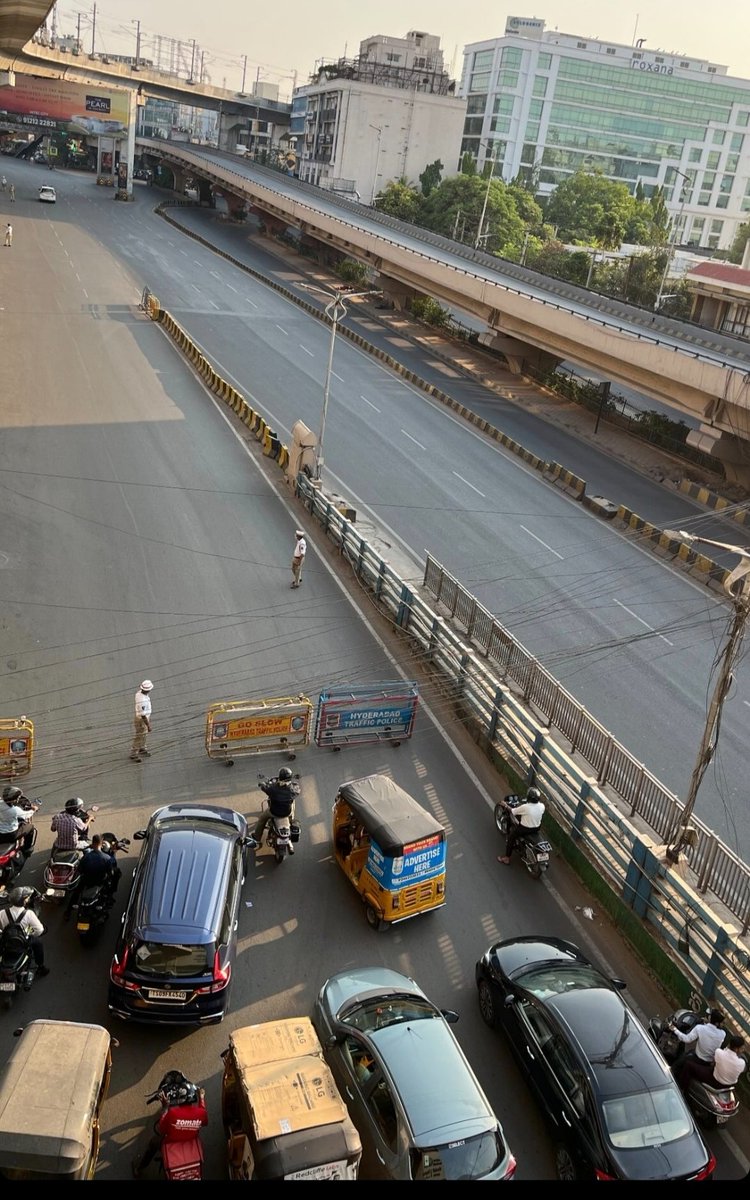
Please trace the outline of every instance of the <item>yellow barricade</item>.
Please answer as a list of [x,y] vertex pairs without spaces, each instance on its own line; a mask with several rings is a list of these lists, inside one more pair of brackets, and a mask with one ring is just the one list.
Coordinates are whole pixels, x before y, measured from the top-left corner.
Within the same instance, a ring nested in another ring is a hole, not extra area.
[[206,722],[205,745],[209,758],[222,760],[231,767],[237,757],[273,752],[285,752],[290,759],[296,758],[295,749],[309,744],[313,709],[312,702],[304,695],[288,697],[262,698],[252,700],[217,702],[208,709]]
[[34,745],[34,729],[33,722],[24,716],[17,718],[0,719],[0,777],[11,778],[27,774],[31,771]]

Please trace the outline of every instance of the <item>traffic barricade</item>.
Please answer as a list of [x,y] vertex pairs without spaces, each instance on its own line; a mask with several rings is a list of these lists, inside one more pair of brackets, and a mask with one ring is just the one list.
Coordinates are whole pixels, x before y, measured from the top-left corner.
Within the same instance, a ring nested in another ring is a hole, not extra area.
[[0,777],[11,778],[27,774],[31,771],[34,745],[34,726],[32,721],[24,716],[16,718],[0,718]]
[[315,741],[318,746],[340,750],[342,746],[358,745],[375,741],[389,741],[395,746],[412,735],[419,698],[418,685],[400,680],[380,682],[351,688],[341,687],[321,692],[316,713]]
[[208,757],[225,761],[227,766],[232,766],[237,757],[273,752],[284,752],[290,760],[296,757],[296,749],[309,744],[313,709],[312,702],[304,695],[288,697],[263,698],[241,701],[217,702],[210,707],[207,714],[205,741]]

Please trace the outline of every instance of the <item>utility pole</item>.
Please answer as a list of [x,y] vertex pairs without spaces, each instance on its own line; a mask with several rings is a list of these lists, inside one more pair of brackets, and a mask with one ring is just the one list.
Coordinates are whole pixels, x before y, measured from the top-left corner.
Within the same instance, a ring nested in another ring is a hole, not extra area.
[[81,40],[81,23],[82,13],[79,11],[77,15],[77,33],[76,35],[77,49],[80,50]]
[[134,70],[138,72],[139,66],[141,34],[140,33],[141,21],[135,18],[131,23],[136,24],[136,48]]
[[474,250],[478,249],[483,236],[483,231],[486,212],[490,191],[490,187],[494,173],[494,169],[496,161],[496,148],[493,143],[493,150],[490,162],[490,171],[488,175],[487,184],[478,230],[474,243]]
[[191,57],[190,76],[188,82],[194,82],[194,76],[196,53],[196,39],[192,39],[192,52]]
[[716,684],[710,701],[705,725],[680,823],[666,852],[666,861],[673,865],[677,864],[683,849],[695,844],[696,832],[690,823],[696,802],[698,790],[706,771],[714,756],[719,737],[722,709],[733,680],[733,668],[738,658],[750,611],[750,550],[679,531],[665,530],[667,536],[684,540],[689,544],[699,542],[730,551],[740,557],[740,563],[729,575],[723,585],[732,601],[734,611],[727,640],[718,657],[720,665]]
[[96,3],[93,4],[92,23],[92,31],[91,54],[91,58],[95,57],[95,45],[96,23],[96,16],[97,8]]
[[248,56],[244,55],[242,59],[243,63],[242,81],[241,84],[240,94],[243,95],[245,94],[245,88],[247,65]]
[[678,234],[682,221],[684,210],[687,200],[687,185],[692,183],[691,177],[685,173],[673,168],[676,174],[682,178],[683,184],[681,191],[681,202],[679,212],[673,222],[673,226],[667,249],[666,261],[654,307],[654,311],[658,312],[663,299],[669,272],[672,262]]

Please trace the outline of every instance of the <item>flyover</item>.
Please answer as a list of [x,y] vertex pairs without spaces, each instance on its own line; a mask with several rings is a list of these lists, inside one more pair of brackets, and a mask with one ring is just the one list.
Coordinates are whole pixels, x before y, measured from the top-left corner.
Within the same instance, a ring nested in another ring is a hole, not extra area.
[[368,264],[377,273],[380,285],[399,307],[414,295],[427,294],[485,321],[488,332],[483,340],[505,355],[512,370],[520,372],[525,364],[546,365],[567,359],[664,402],[702,422],[687,439],[721,460],[728,478],[750,486],[746,444],[750,438],[750,346],[741,339],[668,318],[553,279],[389,217],[295,179],[206,147],[138,138],[139,152],[170,165],[177,179],[195,175],[221,192],[234,212],[248,205],[258,210],[271,230],[295,226],[304,236]]

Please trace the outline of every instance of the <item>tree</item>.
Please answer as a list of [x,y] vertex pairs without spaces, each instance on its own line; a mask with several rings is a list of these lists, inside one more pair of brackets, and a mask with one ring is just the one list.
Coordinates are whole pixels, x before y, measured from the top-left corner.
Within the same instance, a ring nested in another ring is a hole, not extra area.
[[524,223],[519,214],[508,186],[500,179],[486,180],[476,175],[460,174],[444,181],[422,202],[422,224],[435,232],[451,237],[460,213],[471,241],[477,236],[482,212],[485,208],[485,226],[481,243],[482,247],[490,252],[514,258],[518,256],[524,239]]
[[623,239],[634,201],[626,185],[606,179],[603,175],[579,170],[572,176],[560,183],[548,201],[546,219],[558,228],[558,235],[563,241],[587,244],[595,243],[607,248],[617,247]]
[[462,157],[461,161],[460,174],[468,176],[473,176],[477,174],[476,165],[476,161],[472,154],[468,152],[465,152]]
[[746,222],[739,226],[732,242],[728,255],[728,259],[730,263],[739,264],[741,263],[748,240],[750,240],[750,222]]
[[438,159],[427,165],[422,173],[419,177],[419,181],[421,185],[422,195],[427,198],[433,190],[440,185],[444,165],[441,160]]
[[414,224],[421,224],[422,197],[416,189],[407,183],[406,179],[402,177],[399,181],[390,181],[378,195],[376,199],[376,206],[377,210],[404,221]]

